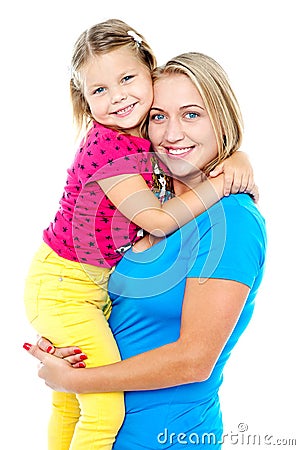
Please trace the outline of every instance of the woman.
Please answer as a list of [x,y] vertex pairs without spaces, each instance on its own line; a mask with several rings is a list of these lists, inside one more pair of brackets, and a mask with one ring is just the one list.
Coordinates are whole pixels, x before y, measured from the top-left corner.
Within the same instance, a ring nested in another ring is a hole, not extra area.
[[[247,194],[236,194],[223,199],[205,213],[165,239],[141,240],[127,252],[110,278],[109,289],[113,304],[110,324],[121,352],[122,362],[90,369],[78,370],[71,366],[79,361],[79,356],[73,356],[74,348],[60,350],[60,356],[69,356],[68,361],[54,357],[33,346],[28,350],[44,363],[38,374],[52,389],[81,393],[126,391],[126,417],[113,448],[124,450],[192,447],[199,443],[204,448],[221,449],[222,433],[222,421],[218,395],[224,366],[234,346],[250,320],[253,310],[255,297],[263,275],[265,259],[266,239],[264,221],[252,200]],[[242,119],[238,104],[224,71],[213,59],[199,53],[187,53],[175,58],[154,73],[154,101],[149,116],[148,131],[155,150],[174,176],[174,188],[177,195],[194,186],[217,164],[239,148],[242,137]]]

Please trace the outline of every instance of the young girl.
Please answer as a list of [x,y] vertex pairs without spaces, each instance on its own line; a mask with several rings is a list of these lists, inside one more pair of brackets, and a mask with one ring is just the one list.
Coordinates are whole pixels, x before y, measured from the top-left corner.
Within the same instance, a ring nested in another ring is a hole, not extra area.
[[[48,338],[55,346],[80,345],[89,367],[109,364],[120,360],[118,349],[107,322],[111,307],[107,291],[108,277],[124,252],[139,239],[138,231],[142,229],[155,236],[169,234],[203,212],[223,195],[224,186],[223,175],[199,184],[198,188],[164,202],[170,196],[170,180],[160,162],[149,152],[151,142],[141,137],[140,129],[153,100],[151,72],[156,65],[155,58],[144,37],[120,20],[109,20],[85,31],[76,42],[72,60],[71,95],[75,118],[81,130],[84,125],[88,129],[68,173],[66,184],[55,219],[43,233],[43,242],[32,262],[25,288],[25,304],[28,318],[39,334]],[[53,392],[53,410],[49,426],[49,450],[111,449],[124,417],[123,394],[118,392],[80,395]],[[242,164],[238,176],[249,169],[241,154]],[[169,153],[179,152],[175,141]],[[233,161],[227,172],[232,173]],[[157,196],[150,190],[156,188]]]

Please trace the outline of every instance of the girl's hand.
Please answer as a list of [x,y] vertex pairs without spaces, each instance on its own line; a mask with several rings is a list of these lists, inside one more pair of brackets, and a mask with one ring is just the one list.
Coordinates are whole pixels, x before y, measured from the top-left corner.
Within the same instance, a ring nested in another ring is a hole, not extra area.
[[224,196],[228,196],[230,193],[235,194],[241,192],[251,195],[255,203],[257,203],[259,199],[259,195],[258,188],[254,181],[253,169],[248,158],[247,154],[241,151],[236,151],[234,154],[218,165],[216,166],[214,170],[209,173],[210,177],[215,177],[224,172]]

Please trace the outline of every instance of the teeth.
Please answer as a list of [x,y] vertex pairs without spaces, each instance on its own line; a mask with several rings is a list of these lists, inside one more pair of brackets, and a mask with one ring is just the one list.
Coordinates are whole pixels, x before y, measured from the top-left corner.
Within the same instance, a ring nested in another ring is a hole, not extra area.
[[116,112],[116,114],[123,114],[127,112],[131,109],[133,109],[133,105],[131,105],[123,109]]
[[175,149],[168,149],[168,152],[173,155],[180,155],[186,153],[191,150],[191,147],[187,147],[189,148]]

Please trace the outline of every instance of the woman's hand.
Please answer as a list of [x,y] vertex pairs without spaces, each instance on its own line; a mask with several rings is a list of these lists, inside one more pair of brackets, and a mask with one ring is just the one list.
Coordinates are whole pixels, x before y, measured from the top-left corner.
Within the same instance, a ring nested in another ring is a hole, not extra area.
[[259,199],[259,192],[254,180],[254,173],[247,154],[241,151],[236,151],[235,153],[221,163],[216,166],[214,170],[209,173],[210,177],[215,177],[224,172],[224,196],[228,196],[230,193],[235,194],[241,192],[251,195],[255,203],[257,203]]
[[87,355],[83,353],[79,347],[74,346],[57,348],[53,346],[51,342],[44,337],[40,337],[38,340],[36,345],[43,351],[49,354],[51,354],[59,358],[64,359],[71,364],[73,368],[84,368],[86,363],[82,362],[87,359]]
[[72,366],[65,358],[61,358],[48,353],[42,350],[36,345],[24,344],[24,348],[33,356],[38,359],[41,363],[38,370],[38,376],[45,380],[45,384],[51,388],[56,391],[65,392],[74,392],[73,386],[74,376],[78,371],[72,367]]

